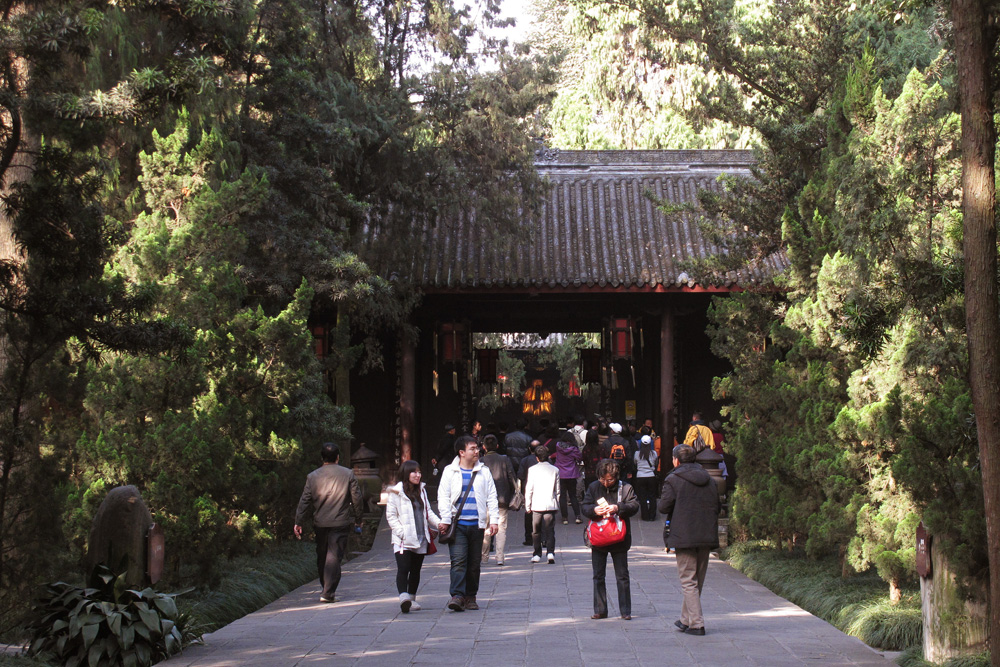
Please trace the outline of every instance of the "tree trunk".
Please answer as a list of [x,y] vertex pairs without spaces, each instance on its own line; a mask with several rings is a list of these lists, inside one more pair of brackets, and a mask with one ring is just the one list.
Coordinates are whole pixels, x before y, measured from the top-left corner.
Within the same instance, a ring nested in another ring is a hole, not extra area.
[[984,649],[987,641],[988,616],[985,602],[971,601],[961,593],[949,564],[940,549],[935,549],[932,542],[930,553],[931,563],[931,577],[920,579],[921,603],[923,626],[923,651],[925,660],[938,664],[955,657],[978,654]]
[[[350,407],[350,366],[348,350],[350,346],[350,321],[349,316],[341,306],[337,312],[337,319],[333,339],[333,344],[338,345],[342,361],[338,364],[334,374],[336,405],[340,407]],[[341,444],[340,466],[351,467],[351,461],[350,440]]]
[[995,38],[983,0],[952,0],[951,5],[959,85],[962,130],[964,263],[966,319],[971,388],[979,443],[990,566],[990,631],[993,665],[1000,665],[1000,560],[1000,404],[996,401],[1000,395],[1000,312],[997,299],[997,239],[995,221],[995,154],[996,128],[993,122],[991,71]]
[[889,582],[890,596],[890,603],[896,604],[900,602],[902,598],[902,591],[899,580],[894,579]]

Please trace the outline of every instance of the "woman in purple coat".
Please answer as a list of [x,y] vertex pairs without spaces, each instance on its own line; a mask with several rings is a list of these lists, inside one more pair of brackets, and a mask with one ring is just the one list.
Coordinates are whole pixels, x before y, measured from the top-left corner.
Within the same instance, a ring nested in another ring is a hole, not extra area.
[[559,504],[563,525],[568,523],[567,495],[572,503],[576,524],[582,523],[580,505],[577,493],[578,463],[582,461],[582,456],[575,437],[572,433],[568,432],[562,435],[557,445],[555,456],[555,465],[559,472],[560,480],[560,491]]

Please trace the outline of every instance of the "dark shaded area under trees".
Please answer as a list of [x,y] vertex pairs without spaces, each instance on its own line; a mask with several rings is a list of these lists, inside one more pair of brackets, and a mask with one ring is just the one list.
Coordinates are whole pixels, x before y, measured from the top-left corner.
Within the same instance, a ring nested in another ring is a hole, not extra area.
[[[518,208],[517,190],[530,194],[541,185],[531,165],[534,113],[549,97],[550,68],[540,59],[514,56],[495,40],[472,41],[481,25],[497,20],[498,4],[487,1],[476,14],[447,2],[394,4],[324,0],[237,1],[3,2],[0,176],[3,200],[0,254],[0,633],[19,622],[32,584],[78,568],[90,519],[107,488],[135,483],[168,536],[167,584],[212,582],[220,559],[250,552],[290,532],[291,510],[319,442],[349,435],[351,409],[332,405],[323,374],[359,364],[379,364],[377,347],[343,345],[323,363],[313,353],[310,316],[337,314],[347,336],[401,326],[415,299],[402,282],[390,284],[367,268],[372,253],[404,252],[414,220],[432,219],[456,206],[476,206],[497,237],[505,235]],[[375,246],[361,244],[365,226],[380,232]],[[487,55],[497,64],[488,72],[476,68]]]

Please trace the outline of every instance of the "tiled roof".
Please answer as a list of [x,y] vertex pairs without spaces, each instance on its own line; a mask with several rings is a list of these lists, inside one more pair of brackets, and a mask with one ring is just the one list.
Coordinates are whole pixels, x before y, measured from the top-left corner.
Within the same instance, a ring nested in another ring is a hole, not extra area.
[[[468,216],[424,229],[423,240],[414,250],[409,273],[420,287],[430,290],[528,288],[619,288],[676,290],[696,287],[680,265],[686,260],[710,256],[718,250],[707,244],[697,226],[696,216],[684,214],[667,219],[648,196],[678,204],[695,202],[697,189],[719,190],[718,176],[722,173],[748,175],[753,156],[747,151],[560,151],[547,149],[538,151],[535,165],[551,185],[535,218],[526,220],[531,232],[530,240],[505,247],[491,244]],[[728,277],[723,287],[756,283],[781,271],[785,262],[780,256],[761,266]]]

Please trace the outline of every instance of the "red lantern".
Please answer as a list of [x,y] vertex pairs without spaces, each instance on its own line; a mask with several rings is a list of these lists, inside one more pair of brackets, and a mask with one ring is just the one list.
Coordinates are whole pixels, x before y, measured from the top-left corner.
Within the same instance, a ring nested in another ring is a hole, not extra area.
[[613,318],[611,324],[611,348],[613,359],[631,359],[633,355],[633,346],[632,333],[633,323],[630,318]]

